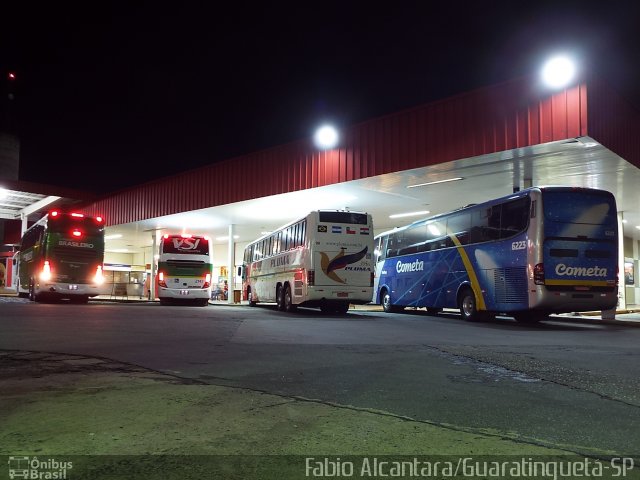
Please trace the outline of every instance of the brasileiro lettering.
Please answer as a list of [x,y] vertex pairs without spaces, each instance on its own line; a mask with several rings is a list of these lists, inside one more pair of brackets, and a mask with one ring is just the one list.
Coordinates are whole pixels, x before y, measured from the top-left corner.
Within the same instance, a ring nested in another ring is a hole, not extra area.
[[397,273],[401,273],[419,271],[424,271],[424,262],[419,260],[414,261],[409,263],[405,263],[399,260],[396,265],[396,269]]
[[82,248],[94,248],[94,244],[90,243],[78,242],[66,240],[61,240],[57,243],[61,246],[79,247]]
[[597,266],[593,267],[572,267],[561,263],[556,266],[555,271],[557,275],[562,276],[571,276],[594,277],[607,277],[607,268],[602,268]]

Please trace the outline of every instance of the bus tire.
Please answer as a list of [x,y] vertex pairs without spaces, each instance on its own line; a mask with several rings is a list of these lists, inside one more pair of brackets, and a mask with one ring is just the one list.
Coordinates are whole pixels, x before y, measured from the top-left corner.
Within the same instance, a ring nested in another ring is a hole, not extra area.
[[336,313],[341,314],[347,314],[350,304],[348,303],[342,303],[336,307]]
[[202,307],[204,307],[208,306],[209,302],[209,299],[207,298],[203,298],[205,299],[198,299],[197,304],[198,305]]
[[35,280],[31,279],[29,286],[29,290],[28,297],[30,301],[38,302],[40,300],[39,296],[35,293]]
[[394,313],[402,311],[404,307],[391,304],[391,298],[386,288],[383,288],[380,294],[380,302],[382,306],[385,313]]
[[289,313],[294,312],[296,311],[297,307],[294,303],[293,305],[291,291],[289,284],[286,284],[284,288],[283,309],[284,311]]
[[277,310],[283,311],[284,309],[284,292],[281,284],[277,286],[276,295],[276,300]]
[[169,299],[161,298],[160,297],[159,302],[161,306],[165,306],[170,305],[170,301]]
[[458,300],[458,304],[461,315],[462,318],[466,321],[474,322],[483,320],[483,314],[477,310],[477,303],[473,289],[466,287],[459,293]]
[[252,296],[252,292],[250,287],[248,287],[247,290],[247,297],[249,304],[250,307],[255,307],[257,304],[257,302],[253,300]]

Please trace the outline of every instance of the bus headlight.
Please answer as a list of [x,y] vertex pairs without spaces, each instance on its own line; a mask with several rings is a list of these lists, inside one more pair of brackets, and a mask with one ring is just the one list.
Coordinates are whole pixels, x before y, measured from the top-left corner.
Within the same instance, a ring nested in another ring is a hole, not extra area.
[[104,277],[102,269],[102,266],[98,265],[96,269],[96,273],[94,278],[94,282],[98,285],[102,285],[104,282]]
[[49,261],[45,261],[43,267],[43,268],[40,274],[40,280],[46,282],[50,280],[51,280],[52,276],[51,269]]

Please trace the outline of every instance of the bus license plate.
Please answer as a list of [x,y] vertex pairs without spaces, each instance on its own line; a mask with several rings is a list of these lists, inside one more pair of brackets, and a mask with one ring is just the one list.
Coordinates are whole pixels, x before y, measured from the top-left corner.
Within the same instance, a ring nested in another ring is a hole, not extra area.
[[344,298],[348,297],[348,292],[338,292],[337,295],[337,297]]
[[187,290],[180,290],[180,295],[189,295],[189,291]]

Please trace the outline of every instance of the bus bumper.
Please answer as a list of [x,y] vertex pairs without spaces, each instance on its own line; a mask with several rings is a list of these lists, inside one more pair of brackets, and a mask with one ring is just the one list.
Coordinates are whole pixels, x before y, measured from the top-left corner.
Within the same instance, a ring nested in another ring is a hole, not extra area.
[[309,306],[317,306],[328,303],[339,303],[341,304],[346,302],[350,304],[369,304],[373,295],[373,291],[372,287],[347,287],[337,290],[335,288],[327,289],[320,286],[314,287],[308,287],[308,295],[305,304]]
[[174,299],[179,300],[202,299],[209,299],[211,294],[211,289],[193,288],[174,289],[170,288],[160,287],[159,286],[157,294],[158,298]]
[[35,293],[39,295],[48,295],[62,297],[94,297],[103,293],[103,285],[91,284],[84,284],[62,283],[58,282],[50,283],[40,282],[42,283],[36,284]]

